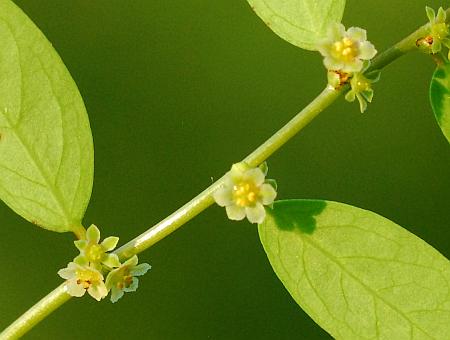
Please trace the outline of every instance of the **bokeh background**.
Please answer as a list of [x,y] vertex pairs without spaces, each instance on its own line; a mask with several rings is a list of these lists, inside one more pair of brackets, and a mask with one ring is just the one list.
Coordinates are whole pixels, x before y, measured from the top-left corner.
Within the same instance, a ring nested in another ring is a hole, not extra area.
[[[124,243],[177,209],[250,152],[310,101],[325,86],[326,78],[319,54],[297,49],[272,33],[252,11],[245,0],[136,0],[130,1],[108,0],[16,0],[18,4],[44,32],[61,56],[79,87],[88,110],[95,144],[95,184],[84,225],[97,224],[105,235],[118,235]],[[253,225],[228,221],[222,208],[212,207],[176,232],[142,254],[141,259],[154,267],[142,280],[137,293],[127,295],[114,306],[107,300],[97,303],[89,298],[71,300],[28,334],[27,339],[120,339],[125,337],[151,339],[330,339],[328,335],[299,308],[272,272]],[[428,103],[428,85],[434,66],[430,58],[418,53],[409,55],[389,66],[376,86],[376,97],[366,114],[359,113],[357,104],[350,105],[341,99],[269,160],[269,177],[278,179],[280,198],[320,198],[338,201],[369,209],[391,219],[423,238],[446,256],[450,258],[450,146],[439,130]],[[51,233],[28,223],[0,203],[0,329],[5,327],[29,307],[62,281],[55,273],[76,255],[72,235]],[[370,40],[382,51],[426,21],[424,5],[437,7],[449,3],[429,0],[349,0],[343,23],[367,28]]]

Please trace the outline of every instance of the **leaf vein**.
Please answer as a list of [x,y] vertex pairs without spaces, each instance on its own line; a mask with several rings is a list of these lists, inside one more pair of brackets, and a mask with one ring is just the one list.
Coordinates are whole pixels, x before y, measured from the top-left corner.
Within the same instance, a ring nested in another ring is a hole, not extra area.
[[418,325],[409,318],[407,314],[394,305],[388,301],[382,298],[376,291],[366,284],[352,273],[346,269],[346,267],[334,256],[325,249],[312,240],[311,237],[306,236],[304,239],[307,243],[321,252],[332,262],[333,262],[344,272],[350,277],[357,282],[363,286],[366,290],[380,301],[381,301],[385,304],[390,308],[395,311],[404,319],[409,323],[411,328],[414,326],[428,336],[433,339],[435,339]]

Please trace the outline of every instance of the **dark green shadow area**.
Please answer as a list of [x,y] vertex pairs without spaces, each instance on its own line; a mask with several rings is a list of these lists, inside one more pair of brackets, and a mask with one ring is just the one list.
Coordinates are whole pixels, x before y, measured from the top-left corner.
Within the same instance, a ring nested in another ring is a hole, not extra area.
[[443,84],[438,81],[440,79],[444,80],[447,76],[447,71],[450,70],[450,64],[448,64],[443,67],[436,70],[433,76],[430,87],[430,99],[433,110],[438,122],[441,123],[442,118],[444,110],[443,109],[443,102],[445,95],[450,91]]
[[316,216],[323,212],[327,205],[326,201],[320,200],[284,200],[280,201],[276,201],[273,206],[273,209],[268,209],[268,213],[274,218],[275,222],[279,229],[292,231],[292,230],[297,229],[303,233],[312,234],[316,228],[316,223],[315,216]]

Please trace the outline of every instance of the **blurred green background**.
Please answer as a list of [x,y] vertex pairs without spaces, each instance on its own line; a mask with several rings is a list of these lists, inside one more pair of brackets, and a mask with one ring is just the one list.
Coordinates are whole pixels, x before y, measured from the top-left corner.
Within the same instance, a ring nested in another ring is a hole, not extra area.
[[[310,101],[325,85],[325,72],[318,54],[301,50],[285,42],[269,30],[252,11],[245,0],[159,0],[146,1],[93,0],[89,1],[17,0],[18,4],[44,32],[64,60],[83,96],[89,113],[95,145],[96,161],[94,190],[84,224],[96,223],[105,235],[119,235],[123,244],[177,209],[250,152]],[[151,339],[330,339],[294,302],[273,273],[258,238],[256,227],[247,223],[234,223],[227,220],[223,209],[213,207],[141,255],[141,259],[154,267],[143,279],[137,293],[127,295],[114,306],[107,300],[97,303],[89,298],[71,300],[28,334],[27,339],[117,339],[128,337]],[[450,146],[439,130],[428,103],[428,85],[434,67],[430,58],[418,53],[409,55],[389,66],[376,86],[375,100],[365,115],[359,113],[357,104],[348,104],[342,98],[269,160],[269,177],[278,179],[280,198],[318,198],[335,200],[371,210],[389,218],[413,232],[450,258]],[[28,223],[1,204],[0,257],[2,264],[0,279],[0,329],[5,327],[29,307],[62,281],[55,273],[76,255],[72,235],[51,233]],[[344,23],[368,28],[369,39],[382,51],[426,21],[424,6],[449,5],[441,1],[403,0],[348,0]]]

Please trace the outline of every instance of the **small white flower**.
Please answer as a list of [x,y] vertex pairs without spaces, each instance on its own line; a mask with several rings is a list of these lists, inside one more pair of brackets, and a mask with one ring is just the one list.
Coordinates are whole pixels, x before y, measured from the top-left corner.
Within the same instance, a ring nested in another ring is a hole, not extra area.
[[276,196],[276,192],[273,186],[265,182],[265,175],[260,168],[250,168],[243,163],[239,163],[234,165],[226,177],[225,182],[213,195],[214,199],[218,205],[225,207],[228,218],[232,220],[243,220],[246,216],[251,223],[262,223],[265,217],[266,213],[264,206],[272,204]]
[[331,25],[327,38],[318,44],[318,50],[324,57],[324,65],[329,70],[339,71],[347,73],[353,73],[360,72],[363,68],[363,61],[372,59],[376,54],[377,52],[373,44],[367,41],[366,31],[363,29],[355,27],[351,27],[346,31],[344,26],[340,24]]
[[67,291],[69,295],[76,297],[81,297],[87,292],[95,299],[99,301],[108,295],[108,291],[103,280],[103,275],[96,268],[89,266],[82,266],[74,262],[70,262],[67,267],[58,271],[58,275],[67,280]]

